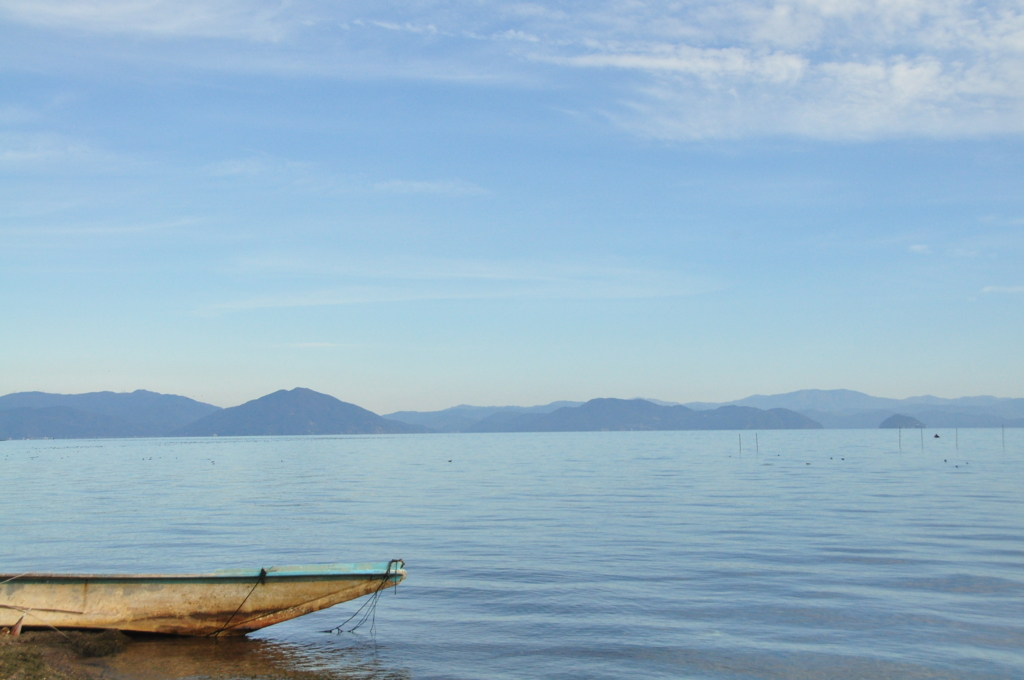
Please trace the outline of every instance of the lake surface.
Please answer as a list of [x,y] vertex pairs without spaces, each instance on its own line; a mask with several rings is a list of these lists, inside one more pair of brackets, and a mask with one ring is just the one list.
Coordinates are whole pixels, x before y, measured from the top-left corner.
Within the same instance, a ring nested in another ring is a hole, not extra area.
[[378,601],[375,642],[367,627],[343,636],[322,633],[355,612],[358,601],[272,627],[241,641],[151,640],[137,643],[113,663],[117,671],[140,677],[423,678],[1024,678],[1024,430],[1006,430],[1005,449],[998,430],[959,430],[959,450],[952,431],[904,432],[900,453],[895,430],[760,431],[743,433],[729,432],[637,432],[0,442],[0,571],[175,572],[325,562],[406,560],[409,577]]

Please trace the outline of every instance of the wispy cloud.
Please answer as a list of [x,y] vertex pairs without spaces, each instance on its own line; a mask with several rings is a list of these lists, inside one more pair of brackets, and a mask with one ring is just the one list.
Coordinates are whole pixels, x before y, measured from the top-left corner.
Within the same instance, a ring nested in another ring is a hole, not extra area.
[[379,182],[372,185],[374,191],[393,194],[431,194],[459,196],[464,195],[487,195],[489,191],[471,183],[458,180],[427,181],[407,180],[392,180],[384,182]]
[[989,224],[1009,226],[1015,226],[1024,225],[1024,218],[1018,217],[1008,217],[997,215],[986,215],[979,218],[979,221]]
[[297,343],[291,343],[284,345],[287,347],[302,349],[322,349],[337,348],[343,346],[337,343],[325,342],[301,342]]
[[567,66],[591,68],[613,68],[662,73],[686,74],[707,81],[747,78],[774,83],[793,83],[800,79],[808,67],[808,61],[801,56],[776,52],[764,54],[758,54],[746,49],[736,48],[697,48],[684,45],[664,44],[644,47],[640,50],[619,51],[615,48],[575,56],[531,55],[534,59]]
[[392,22],[372,20],[366,21],[357,20],[353,22],[356,25],[369,25],[388,30],[405,32],[417,34],[436,35],[440,33],[434,24],[420,25],[416,25],[406,22],[401,24]]
[[249,157],[228,159],[208,164],[201,169],[204,173],[214,177],[253,177],[261,175],[289,175],[293,176],[315,174],[318,170],[312,164],[275,157],[268,154],[258,154]]
[[929,245],[921,244],[910,245],[909,249],[911,252],[921,254],[930,254],[932,251]]
[[0,17],[46,29],[167,39],[211,38],[206,56],[194,59],[195,44],[183,42],[177,52],[162,42],[161,55],[203,68],[248,69],[331,77],[385,77],[477,80],[546,79],[549,85],[572,81],[580,69],[595,73],[585,99],[570,108],[588,109],[637,134],[674,140],[778,134],[852,140],[896,136],[947,137],[1024,132],[1024,8],[1017,1],[922,0],[756,0],[629,3],[599,0],[569,12],[559,3],[542,0],[528,3],[416,2],[392,5],[370,2],[195,0],[0,0]]
[[34,119],[36,116],[35,112],[23,106],[0,104],[0,125],[10,125],[14,123],[23,123]]
[[0,5],[0,17],[37,26],[102,33],[147,34],[161,36],[241,38],[262,41],[277,41],[287,35],[291,19],[284,14],[288,3],[256,0],[245,2],[234,0],[69,0],[4,0]]
[[191,217],[186,217],[153,222],[141,222],[113,223],[109,221],[84,223],[80,222],[25,226],[0,226],[0,235],[11,237],[21,237],[25,239],[43,239],[48,246],[54,248],[71,248],[80,247],[80,243],[52,238],[56,236],[71,237],[88,237],[165,234],[171,234],[194,228],[206,223],[207,220]]
[[520,30],[510,29],[494,34],[488,37],[497,40],[503,40],[518,41],[532,43],[538,43],[542,41],[538,36],[530,34]]
[[721,282],[698,274],[605,264],[490,261],[420,260],[406,258],[390,261],[362,261],[319,263],[314,259],[296,256],[271,258],[245,263],[244,270],[251,276],[261,271],[276,274],[300,271],[322,283],[315,289],[271,293],[219,303],[202,311],[209,314],[261,309],[438,300],[526,299],[646,299],[697,295],[720,289]]
[[316,193],[335,194],[369,194],[373,193],[407,195],[475,196],[490,195],[490,191],[480,186],[460,179],[423,180],[406,180],[392,179],[381,181],[373,181],[349,175],[337,175],[312,163],[295,161],[265,154],[259,154],[248,157],[224,160],[208,164],[200,171],[212,177],[249,179],[260,178]]
[[27,170],[75,166],[84,167],[93,171],[105,171],[128,162],[116,154],[98,149],[84,142],[72,139],[62,135],[47,133],[0,132],[0,170],[6,169]]
[[982,293],[1000,293],[1017,294],[1024,293],[1024,286],[987,286],[982,289]]

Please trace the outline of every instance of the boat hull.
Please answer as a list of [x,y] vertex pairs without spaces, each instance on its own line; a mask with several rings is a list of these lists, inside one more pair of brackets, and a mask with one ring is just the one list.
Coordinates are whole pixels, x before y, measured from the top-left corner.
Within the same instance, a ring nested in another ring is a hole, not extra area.
[[112,629],[137,632],[200,636],[243,635],[261,628],[396,586],[406,576],[400,559],[386,563],[318,565],[257,570],[229,570],[197,575],[84,575],[41,574],[0,575],[0,626],[14,626],[20,619],[24,627]]

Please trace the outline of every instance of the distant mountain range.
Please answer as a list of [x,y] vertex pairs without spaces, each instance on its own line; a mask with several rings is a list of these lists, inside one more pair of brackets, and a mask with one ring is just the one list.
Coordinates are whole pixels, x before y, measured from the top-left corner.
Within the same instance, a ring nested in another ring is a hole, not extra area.
[[785,409],[762,410],[750,407],[726,406],[711,410],[696,411],[681,405],[663,406],[641,399],[628,400],[606,398],[591,400],[579,406],[559,408],[553,411],[516,414],[510,417],[501,411],[483,419],[467,430],[471,432],[532,432],[652,430],[729,430],[752,429],[800,429],[821,428],[820,424],[798,413]]
[[0,439],[51,438],[55,439],[172,436],[180,437],[414,433],[432,431],[422,426],[386,419],[358,406],[303,388],[282,390],[238,406],[224,409],[180,396],[159,394],[142,390],[129,393],[102,392],[76,395],[62,395],[37,392],[9,394],[0,398]]
[[[1020,426],[1011,424],[1024,419],[1024,399],[978,396],[949,399],[930,396],[921,396],[898,400],[871,396],[863,393],[849,390],[801,390],[796,392],[774,395],[755,395],[727,404],[750,406],[761,408],[786,408],[800,412],[820,422],[827,428],[854,428],[877,427],[882,420],[896,414],[913,416],[930,427],[979,427]],[[715,408],[726,404],[699,402],[686,405],[696,409]]]
[[296,388],[290,391],[281,390],[235,407],[223,409],[175,431],[172,435],[186,437],[215,436],[248,436],[411,433],[431,431],[424,427],[383,418],[363,408],[305,388]]
[[[712,411],[728,406],[752,407],[761,410],[784,409],[796,412],[830,429],[878,428],[883,421],[894,415],[903,415],[915,418],[929,427],[1024,427],[1024,399],[983,396],[948,399],[930,396],[913,397],[903,400],[877,397],[850,390],[803,390],[779,395],[756,395],[730,402],[694,402],[682,404],[652,399],[643,400],[661,406],[684,406],[695,411]],[[529,407],[477,407],[464,405],[433,412],[395,412],[384,417],[407,422],[421,424],[438,431],[453,432],[482,431],[505,431],[514,426],[520,416],[529,413],[550,413],[566,406],[579,406],[580,402],[555,402],[546,405]]]
[[557,401],[545,405],[526,407],[514,406],[494,407],[496,406],[485,407],[462,405],[439,411],[427,412],[401,411],[385,415],[386,418],[423,426],[438,432],[456,432],[469,431],[476,423],[493,416],[512,419],[519,415],[530,413],[548,413],[560,408],[578,406],[584,402]]
[[[100,392],[70,395],[30,392],[17,393],[0,396],[0,439],[45,436],[65,438],[84,437],[110,437],[165,436],[184,426],[221,409],[183,396],[161,394],[143,390],[128,393]],[[30,435],[21,432],[51,432],[54,434]]]
[[485,407],[462,405],[435,412],[404,411],[380,416],[360,407],[306,388],[279,391],[238,406],[224,409],[183,397],[139,390],[129,393],[100,392],[74,395],[27,392],[0,396],[0,439],[183,436],[260,436],[326,434],[391,434],[425,432],[551,432],[564,431],[852,428],[877,428],[883,423],[921,423],[929,427],[1024,427],[1024,400],[983,396],[948,399],[926,396],[899,400],[876,397],[848,390],[809,390],[777,395],[755,395],[735,402],[679,404],[650,399],[595,399],[584,403],[563,401],[537,406]]
[[63,406],[38,407],[23,407],[0,410],[0,439],[74,439],[148,436],[146,432],[138,426],[115,417],[88,412]]

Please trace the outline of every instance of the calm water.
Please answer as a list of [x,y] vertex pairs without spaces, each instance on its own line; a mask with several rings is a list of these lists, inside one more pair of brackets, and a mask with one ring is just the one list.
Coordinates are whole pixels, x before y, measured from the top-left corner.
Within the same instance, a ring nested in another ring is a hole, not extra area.
[[340,622],[358,606],[351,603],[270,628],[242,642],[152,641],[137,643],[115,666],[146,677],[471,678],[1012,678],[1024,675],[1024,430],[1007,430],[1005,451],[998,430],[960,430],[957,452],[952,431],[938,430],[940,440],[905,433],[900,454],[894,431],[762,431],[755,454],[753,433],[744,433],[741,456],[736,432],[590,433],[0,442],[0,571],[198,572],[223,567],[405,558],[410,577],[380,600],[375,645],[368,632],[337,636],[319,632]]

